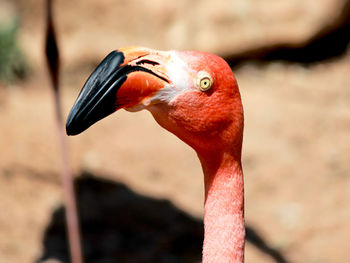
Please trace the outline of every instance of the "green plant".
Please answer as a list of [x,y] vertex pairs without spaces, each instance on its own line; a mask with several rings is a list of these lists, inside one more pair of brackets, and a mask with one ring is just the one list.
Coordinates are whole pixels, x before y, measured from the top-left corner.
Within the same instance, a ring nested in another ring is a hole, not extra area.
[[0,25],[0,80],[6,82],[13,82],[18,79],[23,79],[26,75],[28,68],[23,54],[20,50],[17,44],[17,38],[16,38],[19,25],[18,19],[9,25]]

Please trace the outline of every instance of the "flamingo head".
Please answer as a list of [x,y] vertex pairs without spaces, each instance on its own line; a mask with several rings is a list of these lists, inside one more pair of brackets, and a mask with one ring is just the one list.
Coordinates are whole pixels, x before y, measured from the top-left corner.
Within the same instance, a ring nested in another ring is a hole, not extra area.
[[243,123],[243,111],[237,83],[229,65],[221,58],[209,53],[190,51],[160,51],[139,47],[130,47],[120,49],[111,53],[104,59],[90,76],[81,91],[68,117],[66,129],[68,135],[74,135],[79,134],[98,121],[119,109],[123,108],[129,111],[149,110],[160,125],[177,136],[192,147],[199,153],[217,150],[219,147],[223,150],[234,148],[240,154],[242,141]]

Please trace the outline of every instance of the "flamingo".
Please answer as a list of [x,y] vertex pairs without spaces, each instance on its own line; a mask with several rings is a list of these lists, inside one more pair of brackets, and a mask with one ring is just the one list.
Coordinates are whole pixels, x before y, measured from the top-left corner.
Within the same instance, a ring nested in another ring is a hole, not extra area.
[[159,125],[175,135],[194,149],[200,161],[204,175],[205,194],[204,221],[203,263],[209,263],[244,262],[245,229],[244,224],[244,196],[243,175],[241,161],[241,154],[243,135],[243,109],[238,85],[229,65],[220,57],[209,53],[194,51],[159,51],[142,47],[127,47],[113,51],[100,63],[87,80],[72,108],[67,119],[66,130],[68,135],[76,135],[82,132],[101,119],[122,108],[134,112],[144,109],[149,111]]

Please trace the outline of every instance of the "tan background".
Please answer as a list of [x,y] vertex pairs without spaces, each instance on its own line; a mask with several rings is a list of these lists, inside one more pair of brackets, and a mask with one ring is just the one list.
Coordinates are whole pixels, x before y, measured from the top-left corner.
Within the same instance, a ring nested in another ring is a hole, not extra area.
[[[246,199],[246,222],[257,230],[272,247],[277,249],[291,262],[347,262],[350,248],[350,107],[350,53],[346,52],[341,56],[309,65],[284,61],[272,61],[261,64],[248,62],[234,69],[242,94],[246,119],[243,153]],[[67,114],[85,80],[96,64],[111,50],[126,45],[141,45],[161,49],[198,49],[212,52],[228,57],[271,46],[288,44],[301,46],[321,32],[327,32],[343,22],[341,15],[346,1],[338,0],[243,0],[197,1],[77,0],[73,1],[56,1],[55,12],[62,57],[62,87],[65,115]],[[61,204],[62,194],[59,183],[59,160],[53,120],[52,96],[46,73],[43,54],[44,30],[44,1],[30,0],[4,1],[0,2],[1,13],[21,15],[19,42],[31,65],[31,74],[25,81],[0,85],[0,262],[32,262],[41,255],[43,233],[53,210]],[[125,183],[137,192],[149,196],[168,199],[181,209],[197,218],[202,216],[203,191],[202,174],[199,163],[194,152],[175,137],[158,127],[147,112],[133,114],[122,111],[99,123],[80,136],[68,139],[74,173],[79,174],[83,169]],[[248,242],[246,250],[246,262],[275,262]]]

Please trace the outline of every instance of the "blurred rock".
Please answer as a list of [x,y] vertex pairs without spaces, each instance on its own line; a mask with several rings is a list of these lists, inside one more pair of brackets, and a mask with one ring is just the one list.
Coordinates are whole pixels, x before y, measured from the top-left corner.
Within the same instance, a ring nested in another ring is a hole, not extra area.
[[8,26],[12,24],[14,16],[15,16],[15,9],[13,4],[11,1],[7,1],[1,0],[0,3],[0,25],[1,27],[6,26]]
[[[151,0],[147,1],[133,0],[121,0],[117,1],[107,0],[96,1],[90,0],[78,0],[74,1],[56,1],[56,20],[58,24],[59,34],[63,49],[63,58],[69,63],[103,56],[109,51],[125,45],[142,45],[160,49],[192,49],[208,51],[223,55],[234,54],[252,49],[285,43],[296,44],[306,41],[323,29],[332,24],[341,13],[346,0],[290,0],[286,1],[264,0],[249,0],[187,1],[183,0],[173,1]],[[43,11],[44,1],[30,0],[16,0],[17,4],[23,17],[23,27],[22,38],[25,42],[29,52],[33,56],[40,54],[41,38],[37,36],[43,34]]]

